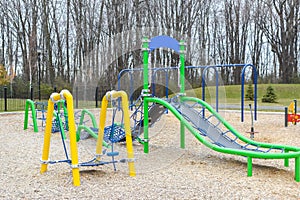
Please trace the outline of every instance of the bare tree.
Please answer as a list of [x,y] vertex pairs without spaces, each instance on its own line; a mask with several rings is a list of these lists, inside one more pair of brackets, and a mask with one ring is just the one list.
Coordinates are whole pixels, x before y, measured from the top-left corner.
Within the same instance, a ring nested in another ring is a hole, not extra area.
[[[18,76],[34,85],[38,78],[37,46],[42,47],[44,51],[42,61],[41,78],[46,83],[54,86],[59,78],[63,82],[74,83],[75,79],[87,82],[100,82],[109,88],[113,88],[118,74],[122,69],[140,66],[142,59],[140,47],[142,36],[152,37],[158,35],[168,35],[177,39],[184,39],[187,44],[187,65],[232,64],[250,62],[257,66],[259,74],[262,78],[270,76],[280,78],[283,83],[292,83],[299,74],[299,26],[300,0],[270,0],[256,1],[244,0],[239,1],[229,0],[191,0],[187,1],[181,0],[174,1],[170,0],[155,1],[151,0],[131,0],[127,1],[107,0],[71,0],[63,1],[31,0],[12,0],[10,1],[0,1],[0,9],[2,14],[0,18],[0,59],[7,66],[14,70]],[[178,55],[170,50],[155,50],[152,56],[158,66],[178,66]],[[240,83],[240,68],[233,69],[222,68],[220,72],[225,83]],[[187,70],[186,77],[192,84],[196,84],[201,75],[201,70]],[[173,76],[178,76],[176,72]]]
[[[227,44],[226,48],[228,63],[234,63],[238,64],[241,63],[245,63],[246,49],[246,44],[248,37],[248,30],[250,18],[249,11],[250,1],[244,1],[243,3],[231,0],[225,0],[224,4],[225,10],[226,40],[225,38]],[[233,74],[233,82],[236,84],[240,83],[240,79],[241,69],[240,67],[234,69]]]
[[264,18],[259,23],[260,27],[263,31],[265,36],[270,44],[274,53],[277,57],[279,65],[279,77],[281,77],[283,83],[291,83],[295,75],[297,76],[298,70],[298,65],[297,56],[299,50],[297,46],[298,40],[299,14],[300,0],[286,0],[282,1],[276,0],[266,0],[265,3],[266,6]]

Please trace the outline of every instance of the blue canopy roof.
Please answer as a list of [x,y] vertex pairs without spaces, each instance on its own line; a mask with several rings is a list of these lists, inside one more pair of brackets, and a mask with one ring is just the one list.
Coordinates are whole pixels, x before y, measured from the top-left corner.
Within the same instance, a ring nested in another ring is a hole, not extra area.
[[151,39],[150,43],[149,44],[150,51],[151,51],[158,48],[163,47],[172,49],[178,53],[180,53],[180,47],[179,42],[175,39],[171,37],[163,35],[159,36],[157,36]]

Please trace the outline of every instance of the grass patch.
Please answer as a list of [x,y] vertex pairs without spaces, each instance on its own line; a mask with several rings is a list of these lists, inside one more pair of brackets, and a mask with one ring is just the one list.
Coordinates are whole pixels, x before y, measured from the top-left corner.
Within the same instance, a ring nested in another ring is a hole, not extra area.
[[[258,84],[257,86],[258,104],[260,105],[273,106],[271,105],[282,106],[287,106],[295,99],[300,99],[300,84]],[[229,85],[227,86],[219,86],[219,97],[220,101],[225,101],[229,104],[240,104],[241,100],[241,85]],[[263,103],[261,100],[263,96],[266,92],[268,86],[272,86],[277,96],[277,103]],[[216,86],[209,86],[205,88],[205,98],[208,103],[215,101],[216,95]],[[198,98],[202,99],[202,88],[197,88],[192,91],[187,91],[187,95],[192,95]],[[243,87],[246,94],[247,85]]]
[[[258,106],[287,106],[295,99],[300,99],[300,84],[258,84]],[[241,85],[229,85],[227,86],[219,86],[219,102],[221,103],[240,105],[241,99]],[[7,107],[8,111],[23,111],[25,107],[25,103],[26,99],[11,99],[9,98],[7,102]],[[261,99],[266,92],[268,86],[272,86],[278,98],[276,103],[262,103]],[[210,86],[205,88],[205,99],[208,103],[213,104],[215,103],[216,95],[216,86]],[[78,100],[78,109],[89,108],[95,108],[95,101],[86,101]],[[202,88],[197,88],[195,89],[186,91],[187,96],[195,96],[200,99],[202,99]],[[0,97],[0,112],[4,112],[4,99]],[[250,103],[253,101],[245,101],[245,105]],[[243,86],[246,93],[247,88],[247,85]],[[74,99],[74,108],[77,102]],[[102,104],[99,100],[98,107]],[[47,100],[42,100],[42,102],[47,102]]]

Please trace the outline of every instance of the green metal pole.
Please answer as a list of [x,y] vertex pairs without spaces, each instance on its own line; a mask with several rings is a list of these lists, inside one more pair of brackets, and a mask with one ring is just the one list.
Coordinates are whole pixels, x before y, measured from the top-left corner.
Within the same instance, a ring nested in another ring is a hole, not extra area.
[[300,157],[296,157],[295,160],[295,180],[296,182],[300,182]]
[[69,125],[68,120],[69,122],[68,118],[68,114],[67,107],[65,105],[65,100],[64,102],[63,100],[62,105],[64,112],[64,116],[66,127],[65,127],[68,132],[69,129]]
[[28,103],[29,105],[28,100],[27,98],[25,106],[24,122],[24,129],[25,131],[28,127],[28,106],[29,108]]
[[92,122],[93,128],[97,128],[98,126],[94,115],[93,114],[93,113],[86,109],[83,109],[81,113],[79,125],[83,125],[84,121],[84,118],[86,114],[89,116]]
[[[185,92],[185,56],[184,58],[185,52],[185,44],[183,40],[181,40],[180,43],[180,77],[180,92],[183,96]],[[181,120],[180,123],[180,147],[184,149],[185,147],[185,127],[183,122]]]
[[[284,165],[285,167],[289,167],[289,158],[285,158],[284,161]],[[290,151],[284,150],[285,153],[288,153]]]
[[180,120],[180,148],[184,149],[185,147],[185,125],[182,120],[181,122]]
[[36,112],[35,108],[34,103],[32,100],[28,99],[26,101],[25,108],[24,125],[24,129],[25,131],[28,127],[28,120],[29,106],[30,106],[32,114],[32,119],[34,128],[34,132],[38,132],[37,119]]
[[182,39],[180,42],[180,93],[184,94],[185,92],[185,55],[184,57],[185,51],[185,43]]
[[148,130],[149,122],[148,124],[149,120],[148,122],[149,117],[148,112],[149,103],[147,99],[144,99],[144,125],[143,123],[144,127],[144,153],[149,153],[149,139]]
[[148,96],[149,92],[148,88],[149,84],[148,79],[148,67],[149,49],[149,42],[147,37],[144,37],[143,40],[142,50],[143,52],[143,78],[144,80],[143,85],[144,111],[144,124],[143,122],[144,128],[144,153],[148,153],[149,151],[149,147],[148,140],[149,138],[148,133],[149,119],[148,110],[149,104],[147,100],[149,98]]
[[252,176],[252,157],[248,157],[247,160],[247,176],[250,177]]

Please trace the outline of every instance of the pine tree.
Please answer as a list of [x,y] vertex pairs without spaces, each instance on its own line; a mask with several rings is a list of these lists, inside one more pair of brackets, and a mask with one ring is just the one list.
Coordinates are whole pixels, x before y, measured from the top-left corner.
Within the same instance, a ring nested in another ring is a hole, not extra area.
[[254,100],[254,95],[252,83],[250,82],[248,85],[248,86],[245,97],[247,99],[245,100],[250,100],[250,101]]
[[276,96],[274,89],[273,90],[272,86],[268,86],[267,89],[266,93],[267,94],[263,95],[262,102],[275,103],[276,103],[277,98],[277,94]]

